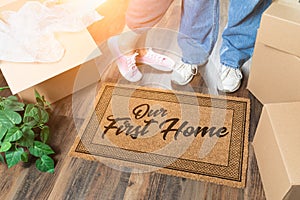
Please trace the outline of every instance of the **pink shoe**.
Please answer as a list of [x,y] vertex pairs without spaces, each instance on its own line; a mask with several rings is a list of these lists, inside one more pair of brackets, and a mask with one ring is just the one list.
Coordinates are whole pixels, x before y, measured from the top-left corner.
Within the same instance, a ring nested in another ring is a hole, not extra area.
[[137,63],[141,63],[149,65],[158,70],[165,71],[172,71],[175,65],[175,63],[172,59],[167,56],[155,52],[150,48],[149,48],[144,56],[141,56],[137,57]]
[[108,46],[113,55],[113,56],[117,57],[116,62],[119,70],[122,76],[127,80],[131,82],[136,82],[140,80],[141,80],[142,76],[141,72],[139,70],[136,65],[136,56],[139,54],[135,53],[132,55],[126,56],[121,53],[117,43],[118,37],[116,36],[108,39]]

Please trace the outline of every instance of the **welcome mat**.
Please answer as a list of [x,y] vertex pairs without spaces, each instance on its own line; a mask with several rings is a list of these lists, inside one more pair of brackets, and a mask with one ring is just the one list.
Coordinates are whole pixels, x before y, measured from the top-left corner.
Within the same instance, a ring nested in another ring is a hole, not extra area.
[[97,97],[95,108],[86,120],[70,151],[70,155],[86,159],[97,160],[113,167],[120,166],[130,167],[140,172],[148,172],[153,171],[161,173],[237,187],[245,187],[248,152],[248,134],[250,103],[248,99],[233,97],[210,96],[197,93],[190,93],[125,85],[103,84]]

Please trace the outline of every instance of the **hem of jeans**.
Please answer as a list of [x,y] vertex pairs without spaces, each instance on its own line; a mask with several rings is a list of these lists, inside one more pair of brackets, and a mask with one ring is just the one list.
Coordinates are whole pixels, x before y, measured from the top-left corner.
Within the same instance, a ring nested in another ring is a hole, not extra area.
[[208,58],[202,61],[203,60],[199,61],[189,61],[182,58],[182,60],[181,58],[182,62],[193,65],[196,65],[201,66],[206,64],[207,62],[208,64]]
[[238,66],[233,64],[229,64],[225,62],[221,62],[221,65],[232,68],[237,69],[241,68],[241,66]]

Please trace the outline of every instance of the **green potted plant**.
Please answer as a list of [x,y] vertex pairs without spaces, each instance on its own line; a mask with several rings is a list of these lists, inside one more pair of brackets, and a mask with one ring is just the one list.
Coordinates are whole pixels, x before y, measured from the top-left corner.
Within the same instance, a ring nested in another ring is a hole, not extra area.
[[[37,158],[35,162],[36,168],[41,171],[44,172],[54,173],[54,162],[50,155],[55,153],[50,146],[46,143],[49,137],[50,130],[47,124],[49,118],[49,114],[47,111],[50,107],[49,103],[45,100],[44,96],[42,96],[35,90],[36,104],[26,104],[20,101],[16,96],[0,97],[0,161],[5,164],[10,168],[22,161],[27,163],[29,159],[32,156]],[[9,87],[0,87],[1,92]]]

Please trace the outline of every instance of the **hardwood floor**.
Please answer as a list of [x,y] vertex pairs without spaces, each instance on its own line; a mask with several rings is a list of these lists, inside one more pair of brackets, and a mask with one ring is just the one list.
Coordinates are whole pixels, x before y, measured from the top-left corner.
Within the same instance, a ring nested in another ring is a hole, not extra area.
[[[253,149],[250,141],[249,148],[249,159],[246,188],[240,189],[177,177],[160,174],[153,172],[140,174],[130,173],[130,169],[118,170],[113,169],[101,163],[70,157],[68,156],[68,152],[76,136],[90,105],[89,100],[93,98],[94,93],[97,89],[98,85],[92,85],[77,93],[72,96],[69,96],[52,105],[54,109],[51,115],[50,121],[51,133],[50,143],[57,154],[54,158],[56,162],[55,173],[51,174],[41,173],[36,170],[33,163],[25,164],[20,164],[10,169],[3,165],[0,166],[0,200],[13,199],[51,199],[55,200],[60,199],[88,199],[111,200],[119,199],[134,200],[148,199],[175,200],[187,200],[222,199],[227,200],[254,199],[256,200],[265,199],[264,193]],[[88,28],[97,43],[100,45],[102,52],[107,51],[104,41],[110,36],[121,32],[124,25],[124,14],[128,0],[107,0],[107,2],[97,10],[106,17],[102,20]],[[251,109],[250,138],[252,142],[262,106],[246,89],[247,79],[247,72],[250,62],[245,65],[245,78],[239,91],[229,95],[251,98]],[[180,0],[175,0],[163,19],[157,26],[177,31],[180,15]],[[110,70],[106,70],[101,81],[107,81],[114,82],[119,81],[120,76],[114,65],[110,66]],[[226,13],[229,0],[221,2],[221,31],[226,23]],[[193,90],[202,91],[201,87],[203,80],[199,74],[192,82]],[[214,51],[212,58],[208,65],[213,65],[217,56],[217,51]],[[1,73],[0,72],[0,86],[7,85]],[[110,63],[104,57],[96,62],[103,63]],[[9,91],[4,91],[0,95],[10,95]],[[185,90],[185,87],[174,87],[179,90]],[[220,45],[219,40],[215,49]]]

